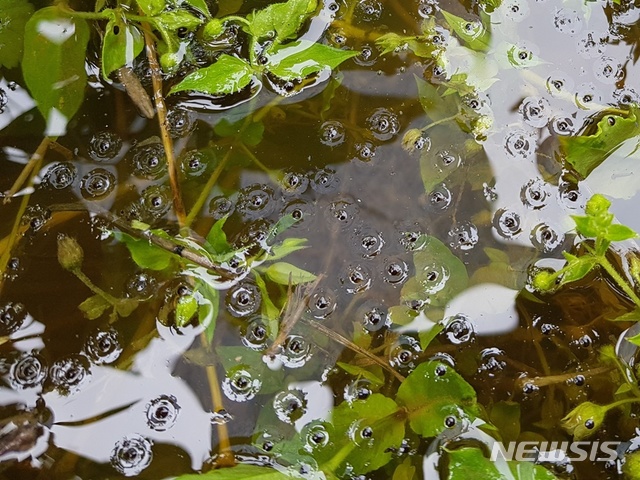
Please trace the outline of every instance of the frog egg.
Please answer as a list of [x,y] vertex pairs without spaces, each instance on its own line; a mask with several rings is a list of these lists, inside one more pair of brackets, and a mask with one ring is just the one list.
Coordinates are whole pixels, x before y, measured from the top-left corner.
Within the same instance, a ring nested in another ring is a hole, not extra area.
[[222,390],[229,399],[236,402],[245,402],[254,398],[259,392],[262,386],[262,381],[252,375],[247,366],[240,365],[228,371],[226,376],[222,383]]
[[103,162],[116,159],[120,153],[122,148],[122,139],[117,134],[107,131],[103,131],[93,135],[89,143],[88,150],[88,154],[94,161]]
[[153,457],[152,444],[150,440],[137,434],[125,437],[117,443],[111,453],[110,460],[111,464],[117,472],[125,476],[135,476],[139,474],[150,465]]
[[15,390],[19,390],[40,387],[47,376],[47,367],[45,359],[41,355],[36,352],[22,354],[11,366],[9,373],[9,382]]
[[306,395],[302,390],[296,389],[283,391],[275,395],[273,402],[273,407],[277,417],[284,423],[293,424],[305,414],[307,410],[307,402]]
[[71,162],[62,162],[60,163],[56,163],[49,167],[43,178],[43,185],[56,190],[61,190],[73,185],[77,177],[77,169]]
[[81,192],[83,197],[88,200],[98,200],[103,199],[109,195],[114,190],[116,182],[116,178],[114,174],[107,170],[101,168],[97,168],[92,170],[82,178],[80,185]]
[[261,303],[261,295],[259,289],[255,284],[247,282],[243,282],[234,286],[227,292],[225,305],[230,313],[236,317],[246,317],[254,314],[259,310]]
[[93,333],[86,339],[83,351],[95,365],[110,364],[116,361],[119,357],[123,349],[119,341],[118,332],[112,328],[105,330],[99,330]]
[[176,423],[180,408],[175,397],[171,395],[161,395],[154,399],[148,404],[146,405],[145,410],[147,420],[147,424],[152,430],[159,431],[165,431],[171,428]]

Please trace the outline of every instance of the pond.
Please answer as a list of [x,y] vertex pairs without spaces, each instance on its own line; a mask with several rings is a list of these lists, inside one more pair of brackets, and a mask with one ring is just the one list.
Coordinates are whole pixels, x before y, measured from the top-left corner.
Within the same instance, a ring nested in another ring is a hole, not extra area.
[[640,342],[640,257],[636,246],[640,123],[639,5],[625,0],[462,0],[68,0],[0,0],[0,434],[0,478],[15,479],[439,479],[640,479],[640,389],[636,364]]

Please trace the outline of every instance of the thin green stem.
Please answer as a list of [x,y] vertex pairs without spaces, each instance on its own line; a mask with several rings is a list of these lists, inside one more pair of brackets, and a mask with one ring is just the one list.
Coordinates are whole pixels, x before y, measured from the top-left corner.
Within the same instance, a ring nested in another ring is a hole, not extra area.
[[433,122],[426,126],[421,129],[422,132],[425,132],[434,127],[448,122],[456,119],[458,115],[457,114],[449,117],[443,118],[439,120]]
[[640,298],[636,294],[631,286],[617,271],[604,255],[597,257],[598,262],[613,279],[618,285],[625,293],[635,304],[640,309]]
[[70,271],[88,288],[95,294],[101,297],[110,304],[115,307],[119,304],[119,300],[106,292],[93,283],[80,269],[75,269]]
[[639,403],[640,401],[640,397],[636,397],[632,398],[628,398],[617,401],[607,405],[605,407],[607,411],[628,403]]
[[64,4],[60,4],[59,7],[62,11],[72,17],[85,19],[92,20],[110,20],[113,15],[113,9],[107,9],[101,12],[92,12],[76,11],[72,9],[68,6]]
[[195,203],[192,207],[184,222],[184,227],[190,227],[202,208],[209,194],[215,185],[219,177],[226,165],[231,155],[232,149],[229,149],[212,174],[206,184],[202,189]]

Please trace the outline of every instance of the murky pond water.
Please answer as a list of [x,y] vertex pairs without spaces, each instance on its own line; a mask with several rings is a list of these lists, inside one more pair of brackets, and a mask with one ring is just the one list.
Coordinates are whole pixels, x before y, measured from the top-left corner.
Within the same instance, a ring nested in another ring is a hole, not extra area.
[[[633,241],[615,244],[606,264],[545,295],[531,281],[542,268],[560,269],[572,255],[589,255],[598,244],[576,234],[576,220],[594,192],[608,196],[617,220],[638,230],[637,106],[640,90],[637,62],[639,5],[628,2],[533,1],[327,0],[276,14],[269,1],[192,1],[164,3],[152,14],[152,2],[139,2],[143,20],[114,2],[68,4],[65,16],[89,24],[84,99],[71,121],[41,117],[26,67],[0,69],[0,191],[6,192],[0,211],[0,477],[10,479],[157,479],[210,471],[203,478],[262,478],[248,465],[263,466],[264,478],[426,479],[489,478],[639,478],[635,453],[640,443],[633,345],[619,338],[632,323],[609,321],[636,310]],[[131,26],[163,11],[188,13],[195,23],[152,23],[165,73],[158,85],[145,52],[137,55],[122,72],[102,75],[111,58],[100,49],[119,31],[92,13],[105,9],[124,14]],[[585,438],[598,455],[539,456],[518,463],[488,460],[496,443],[531,442],[529,457],[569,448],[539,442],[574,442]],[[187,74],[216,63],[235,68],[207,81],[219,92],[179,86]],[[579,417],[590,436],[568,428],[566,418],[579,404],[613,405],[601,419],[593,412]],[[167,110],[147,119],[139,97],[162,91]],[[169,66],[162,27],[170,32],[184,57]],[[602,153],[590,167],[581,162],[599,147]],[[307,59],[313,45],[331,46]],[[627,278],[631,294],[616,275]]]

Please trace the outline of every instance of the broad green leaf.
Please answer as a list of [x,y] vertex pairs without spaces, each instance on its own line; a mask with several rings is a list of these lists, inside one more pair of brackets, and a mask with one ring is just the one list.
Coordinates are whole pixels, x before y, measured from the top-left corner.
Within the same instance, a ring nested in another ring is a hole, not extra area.
[[279,330],[279,326],[280,310],[275,305],[271,299],[267,288],[263,278],[254,269],[254,276],[257,287],[258,286],[261,296],[261,308],[263,315],[267,320],[268,332],[269,336],[273,341],[277,337]]
[[635,309],[631,311],[619,316],[615,318],[609,319],[610,321],[621,322],[636,322],[640,321],[640,308],[636,307]]
[[214,95],[232,94],[239,91],[250,83],[252,78],[253,69],[250,64],[243,60],[226,54],[222,54],[215,63],[207,67],[195,71],[185,77],[180,83],[176,85],[170,90],[170,94],[176,93],[182,91],[196,91]]
[[563,253],[568,263],[562,270],[561,283],[556,286],[561,286],[565,284],[579,280],[585,276],[594,268],[597,263],[596,257],[588,256],[577,257],[566,252]]
[[474,50],[484,52],[489,49],[491,41],[491,34],[481,22],[477,21],[469,21],[445,11],[446,10],[440,10],[447,22],[465,45]]
[[394,471],[393,475],[392,480],[413,480],[416,471],[416,467],[411,464],[411,458],[406,458],[402,463],[398,465]]
[[436,121],[454,116],[459,112],[458,103],[454,95],[448,95],[443,97],[438,91],[437,87],[414,75],[418,89],[419,99],[423,109],[432,121]]
[[287,80],[300,79],[327,69],[333,69],[346,60],[358,55],[358,52],[347,50],[343,50],[322,44],[301,40],[273,50],[273,54],[269,56],[269,61],[266,67],[271,73],[283,79]]
[[205,0],[184,0],[184,3],[192,7],[207,18],[211,18],[211,14],[209,10],[208,6]]
[[141,33],[137,27],[127,24],[120,18],[109,20],[106,27],[102,47],[102,74],[106,81],[113,71],[131,63],[141,52],[144,46],[144,40]]
[[[126,244],[131,254],[133,260],[139,267],[154,270],[163,270],[167,268],[175,257],[169,252],[153,244],[149,240],[135,238],[126,233],[115,231],[113,233],[115,239]],[[153,233],[160,233],[157,230]]]
[[280,243],[273,246],[270,254],[268,258],[270,260],[277,260],[282,258],[296,251],[307,248],[309,246],[304,244],[307,243],[307,239],[301,238],[287,238]]
[[208,345],[211,345],[215,331],[219,309],[220,299],[219,291],[213,288],[210,283],[199,279],[196,283],[196,290],[202,296],[198,300],[198,313],[199,323],[205,326],[205,334]]
[[516,480],[557,480],[557,477],[553,473],[542,466],[529,461],[522,462],[512,461],[508,462],[511,472],[515,477]]
[[152,21],[160,28],[174,32],[181,28],[185,28],[190,31],[194,30],[203,23],[203,20],[193,15],[182,9],[168,11],[160,14],[153,17]]
[[87,78],[85,68],[85,58],[87,43],[89,39],[89,28],[87,22],[82,19],[69,17],[56,7],[46,7],[33,14],[25,26],[24,55],[22,63],[23,76],[31,94],[47,123],[46,135],[51,136],[65,135],[67,123],[75,114],[83,102]]
[[178,298],[175,309],[175,321],[176,327],[181,328],[189,324],[190,321],[198,310],[198,303],[194,294],[182,296]]
[[446,478],[449,480],[466,480],[474,478],[478,478],[484,480],[507,480],[506,476],[499,472],[495,463],[486,458],[480,448],[464,447],[451,451],[447,451],[448,463],[448,474]]
[[215,255],[222,255],[232,250],[232,246],[228,242],[226,234],[223,229],[223,228],[228,216],[224,216],[216,221],[210,230],[206,237],[205,249]]
[[166,4],[165,0],[136,0],[136,2],[142,11],[148,16],[153,16],[157,15],[165,9]]
[[112,307],[112,305],[100,295],[96,295],[98,294],[89,297],[80,304],[78,308],[82,311],[86,319],[92,320],[96,319],[103,315],[106,310]]
[[[609,407],[600,405],[588,401],[580,404],[565,416],[561,421],[561,425],[568,433],[574,437],[574,440],[579,441],[590,436],[600,429]],[[588,424],[592,428],[587,428]]]
[[421,330],[418,334],[422,350],[425,350],[431,343],[435,338],[445,327],[441,322],[433,324],[428,330]]
[[468,283],[468,275],[464,263],[450,251],[448,247],[435,237],[423,235],[419,240],[422,244],[421,249],[414,253],[415,276],[406,282],[402,290],[402,297],[406,300],[421,300],[426,301],[432,306],[443,306],[459,293],[465,289]]
[[[380,394],[372,394],[365,400],[357,400],[351,403],[344,401],[334,409],[331,422],[334,430],[333,438],[334,448],[322,454],[332,453],[330,463],[335,462],[337,458],[342,460],[340,464],[348,463],[353,468],[354,474],[363,474],[377,469],[387,464],[394,456],[392,452],[400,446],[404,437],[405,429],[405,421],[395,401]],[[317,461],[323,466],[321,457]]]
[[267,239],[267,243],[269,243],[275,238],[282,233],[288,229],[298,221],[291,214],[287,214],[280,217],[276,223],[276,224],[271,227]]
[[201,474],[188,474],[179,476],[174,480],[287,480],[295,478],[286,474],[273,469],[269,467],[262,467],[254,465],[240,464],[233,467],[214,470]]
[[25,29],[25,25],[35,8],[28,1],[24,0],[0,0],[0,67],[12,68],[18,65],[22,58]]
[[399,387],[396,399],[400,405],[407,408],[410,425],[414,432],[426,438],[434,437],[446,429],[445,421],[449,416],[458,423],[464,419],[474,420],[479,414],[475,390],[456,372],[448,365],[435,361],[429,361],[418,366]]
[[258,39],[266,37],[275,37],[275,43],[276,45],[287,39],[294,37],[304,22],[317,9],[317,0],[288,0],[288,2],[272,4],[263,9],[254,12],[247,17],[250,23],[249,28],[252,35]]
[[335,364],[351,375],[364,378],[370,381],[376,385],[383,385],[384,381],[384,377],[380,377],[376,375],[372,372],[362,367],[355,365],[348,364],[343,362],[338,362]]
[[615,224],[609,226],[606,233],[604,237],[606,240],[613,241],[622,241],[633,238],[637,237],[636,232],[630,228],[624,225]]
[[286,262],[277,262],[269,265],[269,266],[265,271],[266,276],[271,280],[282,285],[287,285],[290,283],[293,285],[310,282],[317,278],[315,274],[306,271]]
[[568,136],[562,136],[558,137],[566,162],[584,179],[599,165],[622,145],[626,139],[640,135],[640,122],[638,118],[639,107],[632,104],[625,116],[610,114],[606,114],[598,121],[596,132],[590,135]]
[[127,317],[138,307],[139,303],[139,299],[129,298],[120,298],[114,306],[115,309],[118,315],[122,317]]

